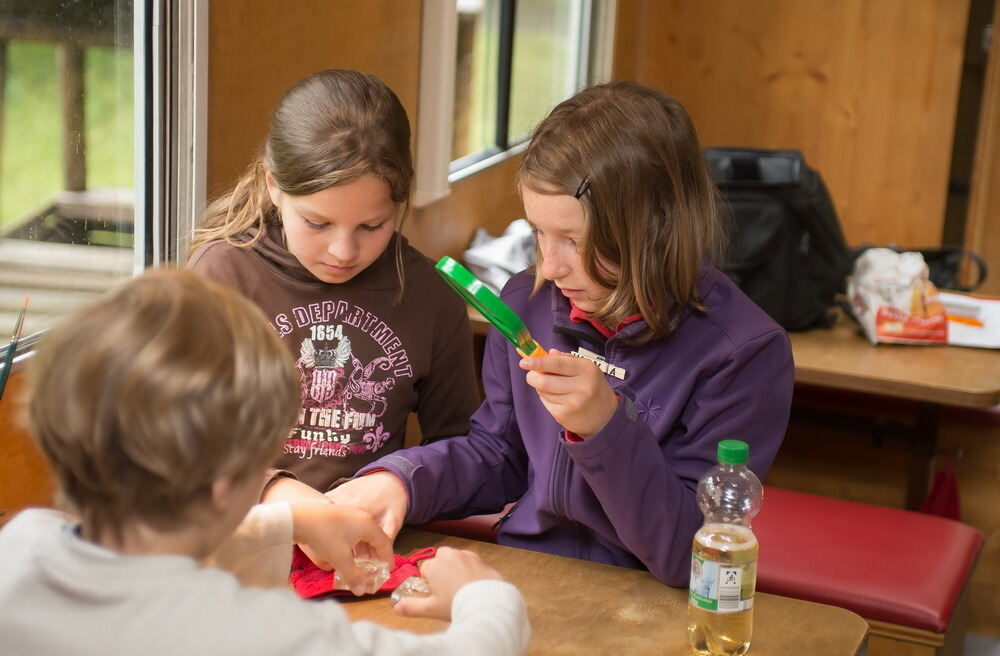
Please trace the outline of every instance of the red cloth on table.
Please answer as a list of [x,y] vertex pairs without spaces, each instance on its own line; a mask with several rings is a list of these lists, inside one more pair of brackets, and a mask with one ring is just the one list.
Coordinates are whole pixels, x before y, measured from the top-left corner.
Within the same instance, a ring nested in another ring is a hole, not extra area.
[[[289,579],[299,596],[304,599],[320,599],[332,596],[354,596],[350,590],[333,590],[334,570],[326,571],[319,568],[296,545],[293,549],[292,565]],[[419,576],[418,562],[435,556],[436,547],[428,547],[417,551],[409,556],[394,555],[395,562],[388,579],[378,590],[377,594],[389,594],[406,579],[413,576]]]

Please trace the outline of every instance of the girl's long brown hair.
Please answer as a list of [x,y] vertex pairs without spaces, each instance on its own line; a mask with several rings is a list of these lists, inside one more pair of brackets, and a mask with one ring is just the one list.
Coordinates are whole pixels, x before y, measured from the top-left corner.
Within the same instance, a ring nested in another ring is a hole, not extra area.
[[[716,204],[717,192],[707,172],[696,131],[682,104],[668,95],[633,82],[619,81],[588,88],[558,105],[538,126],[526,151],[518,176],[518,184],[541,194],[577,195],[585,208],[586,224],[580,247],[586,273],[594,281],[613,292],[593,317],[611,328],[636,311],[642,314],[649,328],[633,341],[639,344],[672,333],[686,310],[705,310],[697,288],[703,258],[714,261],[720,256],[724,238]],[[539,265],[536,269],[536,291],[544,282]],[[614,274],[602,262],[617,270]]]
[[[287,90],[272,112],[269,131],[262,150],[228,193],[211,203],[204,213],[192,240],[191,251],[205,243],[222,240],[239,247],[249,248],[261,238],[269,224],[280,222],[280,217],[268,194],[265,171],[269,171],[277,187],[289,195],[308,195],[368,174],[382,178],[389,184],[391,199],[400,206],[398,230],[407,210],[414,177],[410,144],[410,126],[404,109],[395,93],[375,76],[348,70],[328,70],[307,76]],[[401,295],[403,283],[401,241],[397,239],[395,255]],[[251,228],[257,228],[254,235],[247,234]]]

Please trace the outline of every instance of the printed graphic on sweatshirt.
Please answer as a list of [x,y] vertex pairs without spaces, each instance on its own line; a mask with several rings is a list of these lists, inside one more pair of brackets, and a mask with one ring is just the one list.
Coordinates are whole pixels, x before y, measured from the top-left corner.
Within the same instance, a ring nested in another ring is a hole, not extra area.
[[[401,379],[412,378],[413,372],[405,349],[393,330],[378,317],[358,306],[342,301],[330,301],[292,309],[292,313],[275,316],[273,325],[280,336],[286,337],[297,331],[295,338],[300,338],[297,363],[302,385],[302,402],[297,425],[285,442],[284,453],[304,460],[319,457],[338,457],[378,451],[391,436],[381,420],[388,407],[388,396]],[[371,352],[370,343],[375,342],[379,355],[367,361],[357,356],[355,343],[367,339],[365,352]]]

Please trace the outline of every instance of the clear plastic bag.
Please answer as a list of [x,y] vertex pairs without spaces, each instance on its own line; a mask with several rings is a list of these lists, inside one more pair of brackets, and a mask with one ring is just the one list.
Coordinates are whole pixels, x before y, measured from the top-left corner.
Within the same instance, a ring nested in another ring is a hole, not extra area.
[[860,324],[867,338],[873,343],[946,344],[948,340],[948,319],[936,287],[929,279],[927,266],[922,254],[914,252],[899,252],[883,248],[873,248],[865,251],[855,260],[853,273],[848,279],[847,292],[852,312]]

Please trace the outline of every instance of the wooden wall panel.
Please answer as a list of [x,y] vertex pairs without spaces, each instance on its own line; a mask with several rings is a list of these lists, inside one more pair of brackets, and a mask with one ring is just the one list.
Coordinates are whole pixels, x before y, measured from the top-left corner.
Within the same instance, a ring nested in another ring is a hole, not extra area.
[[24,390],[24,371],[14,370],[9,379],[0,407],[0,524],[10,518],[14,512],[27,506],[52,504],[54,484],[48,465],[34,443],[22,420],[22,408],[21,401]]
[[898,243],[905,246],[940,244],[969,0],[764,0],[755,3],[741,0],[620,0],[613,76],[634,79],[666,90],[685,103],[705,144],[802,149],[808,162],[821,171],[833,195],[849,242]]
[[981,109],[976,153],[972,178],[966,237],[966,246],[986,258],[990,273],[985,283],[977,292],[1000,296],[1000,27],[1000,0],[997,0],[994,11],[993,30]]
[[522,157],[516,156],[452,184],[450,195],[412,213],[403,229],[413,245],[435,260],[444,254],[458,258],[468,245],[477,227],[483,227],[494,236],[499,236],[513,220],[524,217],[523,207],[513,182]]
[[297,0],[293,4],[266,0],[213,0],[210,6],[208,152],[208,195],[212,199],[228,188],[249,163],[252,156],[266,135],[269,113],[284,90],[309,73],[332,68],[354,69],[375,74],[397,93],[415,127],[418,83],[421,3],[392,0]]

